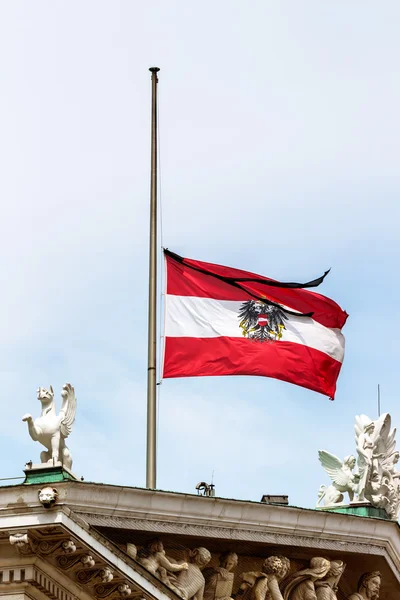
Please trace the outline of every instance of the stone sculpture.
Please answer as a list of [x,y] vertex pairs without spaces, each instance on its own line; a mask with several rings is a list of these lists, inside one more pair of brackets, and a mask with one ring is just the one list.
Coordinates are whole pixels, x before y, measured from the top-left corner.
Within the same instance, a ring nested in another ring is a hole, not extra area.
[[358,591],[350,596],[347,600],[379,600],[379,595],[381,583],[381,575],[379,571],[364,573],[361,577],[358,583]]
[[357,416],[355,426],[358,473],[353,473],[354,457],[349,456],[343,463],[336,457],[325,451],[319,451],[320,461],[332,479],[333,483],[330,487],[321,486],[318,495],[318,504],[324,500],[324,506],[335,505],[343,501],[343,493],[347,491],[352,502],[355,493],[357,502],[368,502],[374,507],[384,509],[391,519],[396,519],[400,512],[400,473],[396,469],[400,454],[395,449],[396,445],[395,436],[396,430],[391,428],[391,417],[386,412],[374,421],[363,415]]
[[315,582],[325,577],[331,569],[331,564],[329,560],[319,557],[313,557],[310,562],[310,566],[308,569],[300,570],[289,577],[284,589],[284,600],[317,600],[315,585]]
[[138,561],[151,573],[159,578],[169,587],[173,588],[173,582],[170,578],[170,573],[179,572],[188,569],[188,565],[186,562],[179,564],[171,562],[166,556],[162,541],[157,539],[152,541],[143,549],[137,554]]
[[189,562],[186,570],[182,570],[178,575],[176,583],[172,588],[177,593],[185,600],[189,600],[193,598],[196,600],[203,600],[205,585],[205,579],[201,571],[209,562],[211,559],[211,554],[205,547],[200,547],[189,551],[188,556],[188,560]]
[[56,503],[58,495],[57,489],[50,486],[47,486],[38,491],[38,496],[39,500],[45,508],[50,508]]
[[315,582],[315,586],[316,596],[317,600],[337,600],[337,596],[336,593],[338,589],[338,583],[344,571],[346,566],[344,562],[340,560],[332,560],[330,569],[325,577],[320,581]]
[[232,552],[226,552],[219,557],[219,567],[213,568],[208,568],[203,571],[203,575],[205,580],[205,585],[204,600],[220,600],[230,598],[232,594],[234,575],[231,571],[235,569],[238,563],[238,557],[236,553]]
[[319,459],[323,467],[330,477],[333,483],[329,486],[321,485],[318,495],[317,507],[323,500],[325,506],[335,503],[342,503],[344,498],[343,493],[347,492],[351,502],[358,487],[358,475],[354,474],[353,470],[356,464],[356,460],[353,454],[344,458],[343,462],[336,456],[325,451],[319,451]]
[[62,407],[59,415],[56,415],[56,411],[54,399],[54,393],[51,385],[49,390],[39,387],[37,397],[42,405],[42,409],[41,416],[34,421],[30,414],[25,414],[22,420],[28,422],[28,428],[31,438],[45,446],[46,450],[41,452],[41,463],[57,464],[60,460],[63,465],[69,469],[72,467],[72,458],[70,452],[65,443],[65,439],[70,435],[76,412],[76,400],[74,388],[68,383],[63,386],[62,393]]
[[131,543],[127,543],[127,546],[126,550],[128,555],[135,560],[137,559],[137,548],[135,544]]
[[375,445],[374,441],[372,437],[375,432],[375,423],[367,418],[363,420],[363,415],[360,417],[356,417],[356,423],[355,427],[358,458],[358,466],[360,474],[360,479],[358,489],[358,500],[360,501],[364,500],[365,492],[371,475],[372,465],[372,458]]
[[242,581],[239,591],[236,595],[236,599],[245,600],[284,600],[279,585],[282,580],[286,577],[290,569],[290,561],[286,557],[280,556],[270,556],[264,561],[261,572],[250,572],[242,573],[241,577]]

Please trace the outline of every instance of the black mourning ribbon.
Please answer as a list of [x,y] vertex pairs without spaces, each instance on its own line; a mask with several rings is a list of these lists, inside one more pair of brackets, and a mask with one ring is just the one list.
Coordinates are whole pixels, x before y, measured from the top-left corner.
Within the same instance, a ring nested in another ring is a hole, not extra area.
[[212,273],[206,269],[186,263],[184,258],[164,247],[163,250],[165,255],[189,268],[217,279],[227,284],[239,289],[255,299],[266,304],[274,306],[289,314],[300,317],[312,317],[314,312],[304,313],[294,312],[270,300],[254,294],[240,284],[246,282],[251,282],[271,287],[275,287],[291,289],[305,289],[319,286],[324,280],[330,270],[326,271],[322,276],[311,281],[304,283],[286,282],[268,281],[254,277],[244,277],[238,278],[219,275]]

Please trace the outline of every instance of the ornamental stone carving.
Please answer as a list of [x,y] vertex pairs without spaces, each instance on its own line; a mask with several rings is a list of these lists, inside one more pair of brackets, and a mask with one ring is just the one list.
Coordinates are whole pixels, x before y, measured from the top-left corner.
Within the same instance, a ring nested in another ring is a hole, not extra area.
[[67,570],[75,566],[79,563],[86,568],[90,568],[95,565],[95,561],[91,555],[87,554],[81,554],[79,555],[66,555],[58,556],[57,559],[58,566],[64,570]]
[[127,597],[131,595],[132,591],[128,584],[124,583],[119,585],[118,586],[118,591],[122,598]]
[[21,548],[29,545],[29,538],[27,533],[14,533],[16,534],[11,534],[9,537],[9,541],[11,545],[15,545],[17,548]]
[[125,582],[121,583],[116,582],[114,583],[106,583],[100,584],[95,587],[95,594],[97,598],[103,599],[107,597],[116,592],[118,592],[120,596],[124,598],[129,596],[132,594],[132,590],[129,585],[129,584]]
[[247,572],[241,574],[242,583],[236,598],[240,597],[243,600],[283,600],[283,598],[279,585],[289,572],[290,568],[290,563],[289,559],[283,556],[270,556],[264,561],[261,572]]
[[213,568],[207,568],[202,572],[205,580],[205,585],[204,600],[220,600],[226,598],[230,598],[232,594],[234,575],[232,571],[237,567],[238,561],[238,557],[236,553],[232,552],[226,552],[219,557],[219,567]]
[[108,583],[112,581],[114,577],[114,575],[110,568],[108,567],[104,567],[106,568],[101,569],[99,573],[99,576],[103,584],[104,583]]
[[56,488],[53,488],[49,486],[39,490],[38,495],[39,500],[44,507],[47,508],[51,508],[56,502],[58,496],[58,492]]
[[320,581],[315,581],[316,599],[319,600],[337,600],[337,597],[336,593],[338,589],[338,584],[341,577],[344,571],[346,566],[344,562],[340,560],[332,560],[330,569],[325,577]]
[[311,559],[309,568],[301,570],[291,575],[288,579],[284,589],[283,600],[317,600],[315,582],[322,579],[327,575],[331,568],[331,564],[329,560],[320,557],[316,557]]
[[49,555],[60,551],[66,554],[73,554],[76,550],[76,546],[75,542],[71,539],[67,540],[59,540],[43,540],[37,543],[35,549],[39,554],[44,555]]
[[357,592],[351,595],[347,600],[379,600],[379,596],[381,583],[381,575],[379,571],[375,571],[373,572],[368,572],[363,574],[360,579],[358,585]]
[[355,431],[355,436],[357,456],[357,473],[352,473],[356,462],[352,455],[342,461],[335,456],[325,451],[319,451],[319,456],[321,463],[332,480],[332,486],[320,486],[317,505],[323,501],[324,506],[333,506],[343,502],[345,491],[349,494],[350,502],[368,502],[374,507],[384,509],[391,519],[397,519],[400,512],[400,473],[396,468],[400,455],[396,450],[395,429],[391,429],[391,417],[387,412],[374,421],[364,415],[356,416]]
[[76,552],[76,546],[73,540],[67,540],[63,542],[62,541],[61,547],[64,553],[67,554],[71,554],[75,552]]
[[38,441],[47,449],[41,452],[41,462],[53,464],[60,462],[70,470],[72,467],[72,458],[70,452],[65,443],[65,439],[70,435],[75,418],[76,410],[76,400],[74,388],[68,383],[63,386],[62,393],[62,407],[58,416],[56,412],[53,389],[51,385],[49,390],[41,387],[38,389],[37,396],[42,405],[42,411],[40,416],[35,421],[30,414],[25,414],[22,420],[27,422],[30,436],[34,441]]

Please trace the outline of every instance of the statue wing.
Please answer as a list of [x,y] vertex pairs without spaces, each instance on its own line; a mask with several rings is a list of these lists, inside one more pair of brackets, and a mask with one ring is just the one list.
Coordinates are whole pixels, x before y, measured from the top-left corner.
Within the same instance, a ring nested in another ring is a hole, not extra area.
[[73,423],[74,423],[76,412],[76,408],[77,400],[75,394],[74,389],[72,385],[67,383],[63,386],[62,397],[63,402],[61,412],[62,419],[61,422],[61,433],[63,437],[68,437],[71,432]]
[[355,432],[355,440],[357,444],[357,442],[359,437],[363,431],[363,424],[362,420],[360,416],[357,416],[355,417],[356,421],[354,426]]
[[322,450],[318,451],[319,459],[323,467],[328,474],[332,481],[337,485],[341,486],[345,486],[349,483],[350,479],[349,474],[343,471],[343,462],[339,458],[332,454],[326,451]]

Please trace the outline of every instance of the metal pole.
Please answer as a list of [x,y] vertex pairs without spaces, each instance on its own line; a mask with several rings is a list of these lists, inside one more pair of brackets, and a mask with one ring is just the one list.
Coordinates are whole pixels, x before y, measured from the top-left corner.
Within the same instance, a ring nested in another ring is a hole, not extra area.
[[148,375],[147,398],[147,449],[146,472],[146,488],[156,488],[156,378],[157,322],[157,87],[158,79],[157,74],[160,69],[152,66],[151,70],[152,90],[151,137],[151,182],[150,205],[150,241],[149,264],[149,302],[148,325]]
[[381,411],[380,394],[380,384],[378,384],[378,417],[380,417]]

